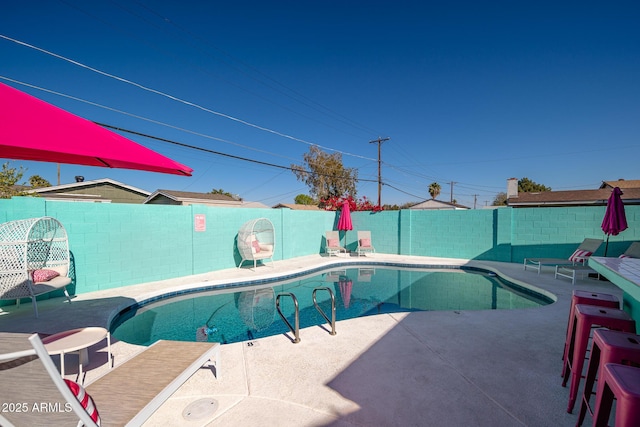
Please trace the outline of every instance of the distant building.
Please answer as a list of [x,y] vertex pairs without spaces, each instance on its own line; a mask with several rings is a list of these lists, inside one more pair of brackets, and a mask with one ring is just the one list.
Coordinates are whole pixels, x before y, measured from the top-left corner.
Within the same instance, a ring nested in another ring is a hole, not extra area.
[[147,191],[106,178],[94,180],[86,181],[81,177],[77,177],[77,182],[61,185],[26,190],[28,193],[37,194],[48,200],[79,202],[120,203],[128,203],[139,204],[143,203],[150,193]]
[[250,201],[242,201],[241,207],[244,208],[253,208],[270,209],[270,207],[260,202]]
[[434,199],[430,199],[425,201],[424,201],[408,207],[408,209],[415,210],[467,210],[471,208],[455,203],[441,201]]
[[283,209],[300,210],[304,210],[321,211],[322,209],[315,205],[293,204],[280,203],[272,207],[275,209]]
[[243,202],[223,194],[218,194],[191,192],[168,190],[157,190],[149,195],[143,203],[148,204],[177,205],[189,205],[198,204],[221,207],[241,207]]
[[517,178],[510,178],[507,182],[507,205],[512,207],[573,206],[589,206],[606,205],[612,189],[618,187],[623,191],[622,198],[624,204],[640,204],[640,180],[630,180],[604,181],[599,189],[587,190],[578,190],[534,192],[518,193]]

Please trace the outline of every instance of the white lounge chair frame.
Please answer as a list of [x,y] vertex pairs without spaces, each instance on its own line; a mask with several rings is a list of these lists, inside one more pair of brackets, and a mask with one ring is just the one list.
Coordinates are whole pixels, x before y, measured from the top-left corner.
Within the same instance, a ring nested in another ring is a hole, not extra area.
[[[555,278],[562,277],[570,279],[574,286],[579,275],[583,278],[589,274],[595,274],[598,279],[600,277],[599,273],[587,265],[555,265]],[[640,258],[640,242],[633,242],[620,257]]]
[[[558,265],[586,265],[586,261],[588,260],[589,256],[581,257],[573,261],[568,258],[565,259],[561,258],[524,258],[524,271],[528,268],[535,269],[539,275],[543,265],[556,267]],[[590,252],[593,255],[603,242],[603,239],[596,239],[586,238],[579,246],[576,250],[581,250]]]
[[[334,255],[338,256],[342,251],[346,256],[347,252],[345,247],[340,246],[339,231],[326,231],[325,234],[326,241],[325,244],[325,252],[330,256]],[[334,240],[338,242],[337,245],[330,246],[329,243],[330,240]]]
[[368,239],[371,243],[371,232],[369,231],[358,231],[357,234],[357,240],[358,238],[357,245],[358,243],[357,250],[358,256],[360,256],[366,253],[375,253],[375,249],[372,244],[368,246],[362,246],[361,243],[362,239]]
[[633,258],[640,258],[640,242],[633,242],[621,256]]
[[[11,300],[15,299],[18,306],[21,298],[31,297],[36,319],[38,315],[36,296],[63,289],[67,300],[71,302],[66,286],[72,282],[69,277],[70,257],[67,232],[60,222],[54,218],[48,217],[26,219],[13,221],[0,224],[0,300]],[[39,269],[48,269],[57,271],[60,275],[46,282],[33,282],[32,272]]]
[[[94,381],[84,388],[94,401],[103,425],[116,425],[140,426],[188,379],[199,369],[210,361],[215,365],[216,378],[220,379],[220,344],[166,341],[160,340],[125,362]],[[78,425],[97,426],[67,386],[37,334],[33,334],[28,339],[34,349],[5,354],[0,354],[0,363],[36,354],[57,389],[79,420]],[[174,377],[168,378],[167,369],[172,369],[171,359],[175,361],[175,369],[181,371]],[[57,400],[57,396],[42,396],[36,388],[32,392],[35,397],[40,396],[41,400]],[[144,393],[148,394],[150,388],[162,388],[150,399],[145,399]],[[179,361],[176,352],[184,352],[187,356],[184,361]],[[154,363],[168,368],[163,370],[161,366],[155,366],[160,370],[148,373]],[[128,412],[135,412],[131,417],[123,421]],[[161,377],[155,386],[148,384]],[[153,378],[145,382],[144,376]]]
[[[238,266],[239,269],[245,261],[253,261],[253,270],[255,271],[258,260],[271,260],[271,267],[273,267],[273,257],[275,249],[275,233],[273,224],[266,218],[259,218],[247,222],[241,227],[238,233],[237,244],[238,251],[241,257],[241,260]],[[253,246],[253,242],[258,240],[259,251]]]

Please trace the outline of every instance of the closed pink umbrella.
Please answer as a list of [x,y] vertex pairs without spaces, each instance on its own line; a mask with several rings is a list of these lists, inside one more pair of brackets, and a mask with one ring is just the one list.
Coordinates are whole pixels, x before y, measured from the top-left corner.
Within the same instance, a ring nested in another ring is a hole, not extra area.
[[192,169],[96,124],[1,83],[0,84],[0,158],[93,166],[139,170],[180,175],[191,176]]
[[346,231],[353,229],[351,217],[350,212],[350,208],[349,203],[346,199],[342,205],[341,211],[337,227],[339,231],[345,231],[345,249],[346,247]]
[[607,203],[607,207],[601,227],[605,234],[607,234],[607,240],[604,255],[606,257],[610,235],[617,235],[628,228],[625,210],[623,202],[621,198],[622,192],[617,186],[612,191]]

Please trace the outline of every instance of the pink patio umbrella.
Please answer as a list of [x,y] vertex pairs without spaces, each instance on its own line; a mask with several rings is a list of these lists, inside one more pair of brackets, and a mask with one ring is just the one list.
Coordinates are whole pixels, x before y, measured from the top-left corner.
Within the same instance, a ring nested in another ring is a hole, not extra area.
[[350,212],[350,208],[349,203],[346,199],[342,205],[341,211],[337,227],[339,231],[345,231],[345,243],[344,247],[346,248],[346,231],[353,229],[351,217]]
[[193,170],[160,154],[91,122],[6,85],[0,82],[0,158],[93,166],[139,170],[189,176]]
[[607,207],[601,227],[605,234],[607,234],[607,240],[604,253],[605,257],[607,254],[609,239],[610,235],[617,235],[628,228],[624,205],[621,198],[622,192],[617,186],[612,191],[607,203]]

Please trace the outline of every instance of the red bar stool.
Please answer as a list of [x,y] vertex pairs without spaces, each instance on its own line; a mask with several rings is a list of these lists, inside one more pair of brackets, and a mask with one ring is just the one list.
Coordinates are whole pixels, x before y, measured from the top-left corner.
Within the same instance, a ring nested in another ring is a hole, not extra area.
[[[564,350],[562,360],[565,361],[567,356],[570,338],[570,333],[573,329],[573,321],[575,317],[574,310],[576,304],[582,304],[606,307],[620,309],[619,301],[617,297],[613,295],[579,290],[573,290],[572,295],[571,304],[569,312]],[[566,363],[563,367],[562,375],[564,378]]]
[[[591,353],[586,376],[581,406],[578,419],[576,426],[581,426],[587,411],[593,416],[593,412],[589,403],[590,397],[593,393],[593,386],[597,376],[601,378],[605,363],[612,363],[628,365],[640,367],[640,336],[635,334],[605,329],[596,329],[593,334],[593,339]],[[604,382],[599,380],[597,390],[596,397],[601,395]]]
[[622,310],[610,308],[577,304],[574,309],[575,317],[569,345],[569,349],[564,368],[565,374],[563,380],[562,387],[566,386],[567,380],[571,377],[567,412],[571,413],[573,409],[576,399],[591,331],[591,327],[598,326],[620,331],[631,332],[635,333],[635,322],[627,313]]
[[615,422],[615,427],[636,427],[640,425],[640,368],[633,367],[617,364],[605,364],[602,377],[602,393],[597,397],[596,408],[593,425],[598,427],[607,426],[614,398],[617,399],[616,407]]

